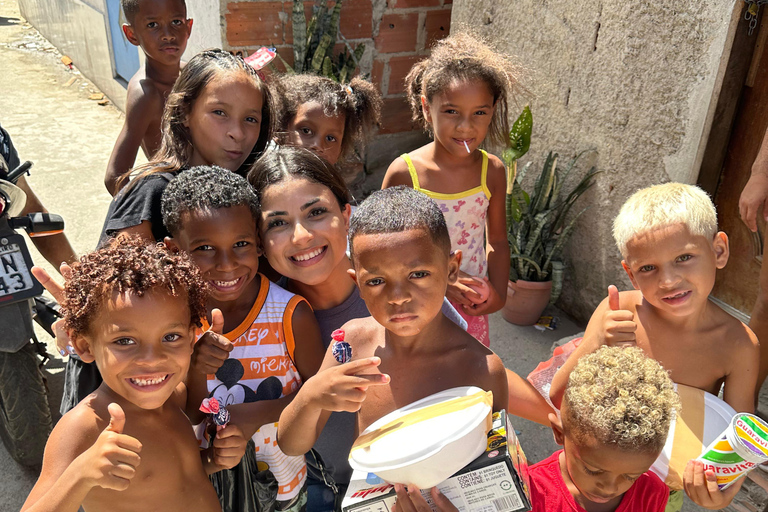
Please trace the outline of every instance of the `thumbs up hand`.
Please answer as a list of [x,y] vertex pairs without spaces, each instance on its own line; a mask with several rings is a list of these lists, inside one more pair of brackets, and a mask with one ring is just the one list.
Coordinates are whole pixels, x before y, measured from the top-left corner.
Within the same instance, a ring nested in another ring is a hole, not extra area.
[[215,374],[227,359],[234,346],[223,334],[224,320],[221,311],[217,309],[213,309],[211,313],[211,327],[200,338],[195,345],[192,357],[191,370],[200,373],[207,374]]
[[82,467],[83,479],[93,487],[97,486],[118,491],[126,489],[135,475],[137,467],[140,463],[141,459],[139,454],[142,448],[141,443],[136,439],[123,433],[125,422],[125,415],[121,407],[115,403],[111,403],[108,407],[110,422],[91,447],[80,455],[76,460]]
[[620,299],[618,290],[616,286],[612,285],[608,287],[608,299],[609,309],[603,314],[603,344],[613,346],[635,345],[637,325],[634,319],[634,312],[627,310],[620,309]]

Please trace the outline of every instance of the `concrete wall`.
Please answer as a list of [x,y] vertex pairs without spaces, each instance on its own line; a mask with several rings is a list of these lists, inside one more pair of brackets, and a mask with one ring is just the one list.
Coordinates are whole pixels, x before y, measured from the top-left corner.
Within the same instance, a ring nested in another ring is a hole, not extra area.
[[626,198],[635,190],[651,184],[669,181],[695,182],[699,171],[702,148],[708,134],[724,61],[729,53],[732,36],[731,21],[736,0],[656,0],[649,2],[618,0],[572,0],[566,3],[549,0],[454,0],[452,28],[466,23],[492,39],[504,51],[515,55],[528,70],[534,128],[531,150],[524,160],[535,160],[539,168],[546,152],[552,148],[565,157],[585,148],[596,148],[589,162],[603,171],[596,187],[581,199],[582,205],[592,207],[582,218],[566,252],[567,282],[559,304],[580,319],[587,319],[598,302],[605,297],[607,286],[614,283],[627,290],[631,286],[620,266],[620,256],[611,237],[612,220]]
[[[18,0],[22,16],[58,48],[61,53],[70,57],[81,72],[107,95],[114,104],[124,110],[125,104],[125,84],[115,78],[109,34],[106,0]],[[185,60],[204,48],[222,47],[222,33],[219,0],[187,0],[188,15],[194,19],[193,30],[184,56]],[[143,60],[143,53],[139,52],[139,56]]]

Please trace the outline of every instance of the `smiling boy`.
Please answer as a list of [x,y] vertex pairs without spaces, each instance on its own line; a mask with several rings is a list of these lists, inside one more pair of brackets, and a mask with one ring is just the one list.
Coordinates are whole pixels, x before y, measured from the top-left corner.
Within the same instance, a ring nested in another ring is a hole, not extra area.
[[145,62],[131,79],[128,85],[124,125],[111,154],[105,178],[105,185],[113,197],[128,180],[122,179],[133,166],[139,146],[149,159],[161,145],[161,120],[167,98],[178,76],[182,65],[181,58],[185,50],[192,26],[192,20],[187,18],[185,0],[121,0],[121,5],[128,23],[123,25],[123,33],[130,43],[141,48],[145,55]]
[[350,250],[354,269],[350,271],[372,316],[347,322],[342,328],[352,349],[352,361],[341,365],[333,356],[331,346],[317,375],[307,381],[281,416],[278,442],[285,453],[300,454],[311,448],[332,411],[357,412],[358,433],[389,412],[439,391],[460,386],[476,386],[493,392],[494,410],[506,409],[507,405],[507,388],[505,371],[500,358],[443,315],[441,309],[447,285],[457,279],[460,256],[450,254],[450,241],[442,212],[432,200],[413,189],[401,186],[373,192],[352,215],[349,232]]
[[[622,264],[636,290],[618,293],[615,287],[609,287],[609,297],[598,306],[587,327],[582,343],[553,378],[551,396],[554,404],[559,405],[568,376],[580,357],[596,350],[602,345],[635,344],[669,371],[673,381],[717,395],[723,385],[723,399],[738,412],[752,412],[759,360],[758,341],[749,328],[708,299],[715,282],[716,271],[726,265],[729,254],[728,235],[718,231],[715,207],[705,192],[695,186],[676,183],[669,183],[643,189],[632,195],[623,206],[614,222],[614,237],[623,257]],[[702,493],[692,496],[699,505],[711,508],[725,507],[741,485],[736,485],[722,493],[712,486],[714,473],[708,472]],[[698,464],[696,481],[704,482],[703,465]]]
[[555,439],[564,448],[545,460],[530,467],[532,507],[535,512],[661,512],[666,508],[668,489],[656,475],[648,471],[664,446],[675,407],[679,407],[679,400],[667,372],[655,361],[646,356],[637,348],[604,347],[581,359],[571,373],[562,403],[560,420],[553,412],[549,415]]
[[[221,511],[214,489],[206,477],[197,442],[182,408],[185,391],[183,382],[189,368],[197,324],[204,309],[206,291],[198,270],[185,256],[171,254],[161,247],[121,235],[107,247],[85,256],[72,267],[72,274],[66,285],[65,320],[74,348],[85,362],[95,362],[104,379],[99,388],[61,418],[48,439],[41,474],[22,510],[29,511],[76,512],[82,506],[86,512],[152,510],[187,512],[191,510],[208,512]],[[225,451],[230,463],[219,466],[211,464],[205,468],[211,472],[237,464],[246,443],[237,429],[228,427],[220,432],[220,439],[241,438]]]

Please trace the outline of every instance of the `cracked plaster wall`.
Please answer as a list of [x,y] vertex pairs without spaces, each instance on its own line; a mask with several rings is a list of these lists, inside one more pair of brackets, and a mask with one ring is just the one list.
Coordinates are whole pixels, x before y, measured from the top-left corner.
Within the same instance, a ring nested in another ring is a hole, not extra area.
[[585,321],[613,283],[626,290],[632,286],[620,266],[620,256],[611,235],[612,221],[625,199],[639,188],[666,181],[697,182],[699,146],[709,132],[712,99],[719,89],[719,69],[729,43],[729,25],[736,0],[654,0],[649,2],[609,0],[573,0],[566,2],[551,0],[455,0],[451,24],[454,32],[462,23],[480,31],[502,50],[516,56],[525,69],[531,96],[520,103],[530,102],[535,121],[531,149],[522,161],[534,160],[534,169],[539,169],[546,152],[552,148],[565,157],[588,147],[597,149],[584,163],[596,165],[601,171],[596,186],[579,201],[591,209],[582,216],[566,250],[566,282],[559,305],[578,318]]

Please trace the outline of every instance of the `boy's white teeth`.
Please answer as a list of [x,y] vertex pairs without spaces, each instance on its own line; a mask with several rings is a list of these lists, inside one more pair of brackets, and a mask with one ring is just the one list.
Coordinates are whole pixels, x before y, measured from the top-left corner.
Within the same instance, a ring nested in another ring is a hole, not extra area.
[[687,294],[689,292],[685,291],[683,292],[681,292],[673,296],[668,297],[668,299],[675,299],[680,298]]
[[168,375],[164,375],[164,376],[152,379],[148,379],[130,378],[131,382],[141,387],[159,384],[167,379]]
[[236,285],[239,279],[234,279],[236,280],[228,281],[214,281],[215,284],[219,287],[230,287]]
[[319,248],[317,249],[312,251],[308,253],[301,255],[297,255],[292,258],[296,260],[297,261],[303,261],[308,260],[315,257],[319,255],[323,252],[323,248]]

